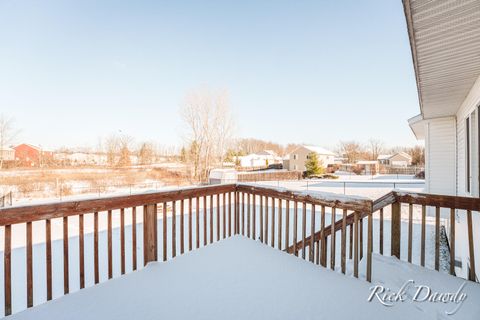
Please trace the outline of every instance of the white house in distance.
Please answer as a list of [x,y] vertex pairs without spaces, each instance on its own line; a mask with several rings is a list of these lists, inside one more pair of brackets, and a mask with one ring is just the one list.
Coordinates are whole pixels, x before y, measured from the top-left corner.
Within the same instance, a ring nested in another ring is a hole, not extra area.
[[278,163],[282,163],[282,158],[277,156],[273,151],[269,150],[265,150],[260,152],[238,157],[238,162],[240,166],[244,168],[265,167],[272,164]]
[[305,161],[306,162],[310,153],[315,152],[324,167],[330,164],[335,164],[335,154],[328,150],[321,147],[315,146],[302,145],[290,153],[289,158],[289,171],[306,171],[305,165]]
[[412,157],[408,154],[404,152],[399,152],[393,155],[379,155],[377,158],[378,163],[380,164],[393,166],[398,167],[407,167],[411,165],[412,163]]
[[[435,194],[480,197],[480,165],[479,161],[480,105],[480,1],[431,1],[427,4],[422,1],[404,0],[404,5],[415,72],[420,105],[420,114],[410,119],[409,123],[417,139],[425,140],[425,171],[426,191]],[[456,210],[456,243],[459,248],[469,248],[466,244],[467,226],[465,211]],[[456,273],[465,276],[470,264],[467,252],[456,251]],[[480,243],[480,221],[478,212],[473,213],[474,244]],[[480,245],[475,245],[475,256],[480,257]],[[476,264],[476,271],[479,275],[480,264]]]

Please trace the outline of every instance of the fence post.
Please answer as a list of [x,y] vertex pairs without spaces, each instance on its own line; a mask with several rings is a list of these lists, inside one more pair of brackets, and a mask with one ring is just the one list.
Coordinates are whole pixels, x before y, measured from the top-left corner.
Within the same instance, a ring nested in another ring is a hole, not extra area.
[[157,253],[156,240],[155,225],[157,221],[156,216],[155,204],[144,205],[143,214],[143,223],[144,257],[144,264],[145,266],[148,262],[155,261],[156,251]]
[[398,202],[394,202],[391,206],[392,217],[391,224],[391,256],[396,256],[399,260],[400,258],[400,248],[401,226],[401,204]]

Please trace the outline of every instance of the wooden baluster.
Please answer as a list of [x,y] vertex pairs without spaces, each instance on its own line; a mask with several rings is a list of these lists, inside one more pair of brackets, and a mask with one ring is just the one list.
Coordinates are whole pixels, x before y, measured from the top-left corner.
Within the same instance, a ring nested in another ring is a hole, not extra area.
[[271,211],[271,245],[273,249],[275,246],[275,199],[274,197],[270,198],[272,199],[271,206],[272,204]]
[[306,204],[304,201],[302,204],[302,258],[305,259],[306,259],[306,250],[305,252],[306,244]]
[[345,275],[346,269],[346,226],[347,210],[343,209],[342,225],[341,236],[341,270]]
[[311,221],[310,240],[310,248],[309,257],[311,262],[314,262],[314,254],[315,244],[314,240],[315,236],[315,206],[313,203],[311,206]]
[[293,249],[295,256],[298,256],[297,240],[298,222],[298,203],[296,200],[294,203],[294,213],[293,232]]
[[283,216],[282,207],[282,200],[280,199],[278,199],[278,230],[277,234],[278,238],[277,243],[278,241],[278,249],[282,250],[282,214]]
[[349,258],[350,260],[353,259],[353,224],[350,224],[349,229]]
[[207,196],[204,196],[203,199],[203,237],[203,245],[206,246],[207,244]]
[[210,238],[209,236],[210,244],[213,243],[213,235],[214,231],[213,222],[213,195],[211,195],[209,196],[210,202],[210,217],[209,232]]
[[143,235],[144,261],[144,265],[152,261],[156,261],[157,255],[156,257],[157,247],[158,244],[156,240],[155,226],[157,223],[157,208],[155,204],[150,204],[148,205],[144,205],[143,210]]
[[32,222],[27,222],[26,225],[26,267],[27,275],[26,279],[27,285],[27,308],[33,307],[33,265],[32,256],[33,252],[32,243]]
[[321,208],[321,227],[320,225],[321,231],[320,236],[321,246],[320,251],[321,253],[320,258],[322,267],[326,267],[326,247],[325,226],[325,206],[322,205]]
[[52,298],[52,256],[51,235],[51,221],[52,220],[48,219],[44,222],[46,222],[46,279],[47,297],[47,301],[51,300]]
[[69,243],[68,234],[68,217],[63,217],[63,258],[64,262],[63,266],[64,272],[64,293],[65,295],[69,293],[69,254],[68,241]]
[[11,315],[12,313],[11,278],[11,225],[6,225],[4,231],[4,292],[5,316]]
[[98,243],[99,245],[98,224],[98,212],[94,212],[94,280],[95,284],[99,284],[99,250]]
[[122,275],[125,274],[125,216],[124,209],[123,207],[120,211],[120,232],[121,252],[121,273]]
[[366,276],[366,280],[371,283],[372,269],[372,261],[373,241],[373,221],[372,214],[370,211],[368,214],[368,219],[367,224],[368,222],[367,233],[367,259]]
[[268,244],[268,220],[269,216],[268,211],[268,198],[266,195],[265,200],[265,237],[264,235],[265,244]]
[[436,206],[435,219],[435,270],[439,271],[440,251],[440,207]]
[[289,237],[290,229],[289,231],[290,219],[290,201],[288,200],[286,200],[286,218],[285,225],[286,223],[285,240],[285,247],[288,248],[289,248]]
[[260,242],[264,243],[264,228],[263,223],[264,219],[263,214],[263,196],[261,195],[259,196],[260,202],[259,208],[260,210],[259,214],[260,224],[260,231],[259,229],[260,237]]
[[472,215],[471,210],[467,210],[467,225],[468,233],[469,253],[470,271],[469,276],[469,280],[474,281],[476,281],[475,259],[474,254],[473,229],[472,231],[473,226],[472,221]]
[[253,213],[252,219],[253,227],[252,233],[252,237],[254,240],[258,240],[256,238],[256,196],[254,193],[252,196],[253,205],[252,209]]
[[426,230],[426,206],[424,205],[422,205],[422,216],[421,235],[421,266],[425,266],[425,250]]
[[400,248],[401,226],[401,210],[400,203],[396,202],[391,205],[392,214],[391,227],[391,256],[396,256],[399,260],[400,258]]
[[158,261],[158,247],[159,249],[158,240],[158,205],[156,204],[154,204],[154,214],[152,219],[154,219],[153,223],[154,235],[154,247],[156,248],[154,254],[154,261]]
[[107,215],[108,223],[108,279],[111,279],[113,276],[113,262],[112,243],[112,210],[108,210],[108,217]]
[[245,233],[245,193],[242,192],[241,195],[241,233],[244,237]]
[[320,241],[316,241],[315,244],[316,242],[316,255],[315,260],[316,258],[316,264],[319,265],[320,263]]
[[449,241],[450,247],[450,273],[451,275],[455,275],[455,209],[451,207],[450,212],[450,237]]
[[85,273],[84,252],[84,215],[80,213],[79,218],[79,275],[80,289],[83,289],[85,286]]
[[221,237],[220,228],[221,224],[220,215],[220,194],[217,194],[216,197],[216,215],[217,220],[216,224],[217,228],[217,236],[216,240],[219,241]]
[[176,257],[176,201],[172,201],[172,222],[171,224],[172,240],[171,244],[172,248],[172,258]]
[[363,218],[360,218],[359,221],[359,238],[360,236],[359,243],[359,247],[360,261],[363,257]]
[[229,237],[232,236],[232,194],[233,193],[229,192],[228,197],[228,235]]
[[239,192],[236,191],[234,197],[234,220],[233,224],[234,234],[239,234],[240,227],[239,222],[239,199]]
[[227,235],[226,232],[227,232],[226,221],[227,214],[226,213],[226,208],[227,210],[226,203],[226,198],[227,194],[225,193],[223,193],[222,198],[223,198],[222,209],[223,210],[222,213],[223,216],[222,225],[223,239],[225,239]]
[[132,269],[135,271],[137,268],[137,244],[136,225],[136,207],[132,207]]
[[181,199],[180,202],[180,254],[183,254],[184,252],[184,237],[185,239],[184,232],[184,227],[185,229],[184,222],[184,216],[185,212],[184,207],[184,199]]
[[198,249],[200,246],[200,200],[198,196],[196,199],[196,248]]
[[188,247],[189,251],[191,251],[193,247],[193,238],[192,234],[193,228],[192,229],[193,212],[192,208],[193,204],[193,199],[191,198],[189,198],[188,205],[189,203],[188,226]]
[[354,277],[358,278],[358,273],[359,253],[359,221],[358,212],[355,211],[354,214]]
[[330,259],[330,266],[333,271],[335,268],[335,252],[336,246],[335,248],[336,242],[335,227],[334,227],[336,220],[336,208],[332,207],[331,220],[331,232],[330,236],[331,240],[330,243],[331,245],[330,250],[331,248]]
[[412,249],[413,229],[413,204],[409,204],[409,213],[408,232],[408,262],[411,263],[412,261]]
[[250,205],[250,195],[251,194],[247,193],[247,227],[247,237],[250,238],[251,232],[251,228]]
[[162,210],[163,218],[162,216],[163,234],[163,239],[162,243],[163,247],[163,261],[167,261],[167,216],[167,204],[165,201],[162,206]]
[[383,208],[381,208],[380,211],[380,225],[379,246],[380,254],[383,255],[384,241],[384,237],[383,233],[384,227],[384,215]]

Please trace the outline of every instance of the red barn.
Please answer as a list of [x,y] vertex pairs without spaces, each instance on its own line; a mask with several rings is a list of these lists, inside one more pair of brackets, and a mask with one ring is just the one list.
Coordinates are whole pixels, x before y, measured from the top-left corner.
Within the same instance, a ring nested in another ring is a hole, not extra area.
[[19,165],[24,166],[42,166],[52,161],[53,157],[53,153],[49,151],[45,151],[38,147],[33,145],[27,144],[21,144],[13,148],[15,151],[15,159]]

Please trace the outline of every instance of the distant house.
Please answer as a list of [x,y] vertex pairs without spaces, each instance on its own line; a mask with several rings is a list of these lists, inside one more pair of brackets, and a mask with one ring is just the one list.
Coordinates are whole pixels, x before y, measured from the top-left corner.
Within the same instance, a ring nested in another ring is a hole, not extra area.
[[361,160],[356,162],[358,169],[360,169],[363,174],[368,175],[374,175],[378,173],[379,171],[379,164],[377,161],[373,160]]
[[15,159],[20,165],[29,166],[41,166],[53,160],[53,154],[51,151],[47,151],[43,150],[39,147],[33,145],[27,144],[21,144],[13,148],[15,151]]
[[322,163],[325,168],[328,165],[335,163],[335,154],[328,150],[321,147],[315,146],[309,146],[303,145],[294,150],[289,156],[289,168],[287,168],[291,171],[306,171],[305,163],[308,159],[308,155],[313,152],[317,154],[318,158]]
[[389,159],[393,156],[389,154],[380,154],[382,155],[378,155],[377,160],[379,164],[385,165],[389,165]]
[[395,154],[388,159],[389,163],[391,166],[404,167],[410,166],[412,163],[412,157],[408,154],[404,152],[400,152]]
[[278,163],[282,163],[282,158],[277,156],[273,151],[269,150],[265,150],[260,152],[250,154],[245,156],[241,156],[237,158],[239,166],[244,168],[265,167],[272,164]]
[[0,160],[5,161],[11,161],[15,160],[15,150],[7,147],[7,148],[0,149]]

